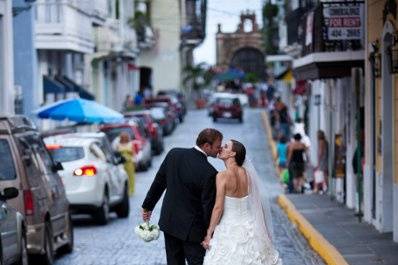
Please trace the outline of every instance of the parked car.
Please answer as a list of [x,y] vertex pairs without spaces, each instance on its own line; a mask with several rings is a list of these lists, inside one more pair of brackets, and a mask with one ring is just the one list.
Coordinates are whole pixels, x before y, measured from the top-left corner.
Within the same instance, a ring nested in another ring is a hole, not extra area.
[[129,213],[128,178],[126,173],[119,170],[118,166],[122,163],[122,160],[116,161],[113,158],[98,140],[94,138],[74,137],[72,135],[58,136],[45,138],[45,142],[54,160],[62,163],[64,170],[59,172],[65,185],[67,197],[70,202],[71,209],[75,213],[88,213],[93,215],[96,221],[100,224],[106,224],[109,219],[109,213],[113,209],[119,217],[124,218],[128,217]]
[[163,152],[164,148],[163,133],[162,129],[154,120],[151,115],[151,111],[147,110],[144,110],[140,111],[136,111],[125,113],[124,116],[128,118],[130,117],[134,117],[140,120],[144,125],[145,130],[151,141],[151,145],[153,154],[157,155]]
[[179,122],[183,122],[184,116],[184,111],[182,106],[178,99],[172,96],[168,96],[167,95],[163,96],[158,96],[153,98],[147,99],[144,102],[144,106],[147,108],[154,106],[155,106],[159,103],[166,103],[170,109],[170,111],[174,112],[176,117],[177,118]]
[[162,131],[164,136],[170,135],[174,129],[175,127],[174,117],[167,114],[167,107],[157,106],[159,107],[153,107],[149,109],[152,117],[154,121],[158,123],[161,128]]
[[214,122],[221,118],[230,119],[237,119],[241,124],[243,121],[243,110],[238,97],[232,96],[222,96],[224,97],[220,97],[216,98],[214,103],[212,107],[212,117]]
[[[24,218],[22,213],[18,212],[15,208],[11,207],[7,202],[9,200],[18,197],[19,192],[17,188],[13,187],[4,188],[0,195],[0,234],[1,232],[0,241],[0,264],[5,265],[28,265],[28,260],[26,238],[26,227]],[[7,169],[7,165],[0,165],[0,176],[5,176],[8,174]]]
[[69,205],[65,192],[64,186],[60,177],[58,171],[63,169],[61,164],[53,161],[43,142],[42,138],[30,120],[23,116],[14,116],[10,117],[0,117],[0,149],[1,165],[5,168],[5,172],[0,180],[0,185],[8,187],[16,187],[19,191],[19,195],[14,199],[9,201],[10,205],[25,215],[27,248],[28,254],[38,260],[35,264],[53,264],[56,251],[62,249],[66,252],[71,252],[73,249],[73,227],[70,216]]
[[104,125],[99,129],[107,135],[108,139],[112,144],[113,149],[116,150],[116,145],[118,141],[119,137],[122,132],[125,132],[129,134],[131,139],[133,143],[135,155],[136,165],[138,170],[146,170],[150,167],[152,163],[152,159],[151,142],[147,139],[145,137],[140,131],[138,125],[134,121],[130,121],[122,124],[114,124]]
[[160,90],[157,95],[160,96],[168,95],[169,96],[174,96],[178,100],[182,107],[183,115],[185,116],[187,112],[187,105],[185,96],[181,91],[175,90]]

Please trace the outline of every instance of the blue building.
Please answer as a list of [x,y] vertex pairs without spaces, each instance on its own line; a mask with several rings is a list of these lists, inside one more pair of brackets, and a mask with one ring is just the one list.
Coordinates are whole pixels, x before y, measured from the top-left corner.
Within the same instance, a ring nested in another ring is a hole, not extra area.
[[14,64],[15,103],[15,112],[18,114],[24,114],[31,116],[33,111],[38,107],[41,101],[37,92],[38,79],[37,81],[38,74],[37,53],[34,44],[35,33],[34,20],[34,8],[32,4],[36,0],[13,0],[13,32]]

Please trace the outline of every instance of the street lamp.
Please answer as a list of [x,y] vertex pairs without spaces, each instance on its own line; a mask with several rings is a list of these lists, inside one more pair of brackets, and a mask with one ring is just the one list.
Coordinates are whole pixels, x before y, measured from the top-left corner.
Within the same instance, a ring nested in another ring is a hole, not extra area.
[[377,40],[373,42],[372,41],[370,49],[371,51],[369,57],[369,61],[371,65],[372,69],[373,72],[375,77],[380,77],[381,75],[381,53],[380,55],[379,49],[380,45],[378,40]]

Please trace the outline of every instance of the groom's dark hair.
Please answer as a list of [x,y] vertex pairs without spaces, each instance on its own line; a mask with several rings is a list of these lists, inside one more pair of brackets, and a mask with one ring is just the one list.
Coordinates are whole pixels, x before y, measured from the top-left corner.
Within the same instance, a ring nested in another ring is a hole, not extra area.
[[246,154],[246,149],[244,145],[238,141],[234,140],[231,140],[232,144],[232,150],[236,153],[235,158],[235,160],[238,165],[238,166],[242,166],[245,160]]
[[221,132],[213,128],[207,128],[203,130],[199,133],[199,134],[196,141],[196,145],[200,147],[207,143],[208,143],[211,145],[218,139],[222,140],[223,136]]

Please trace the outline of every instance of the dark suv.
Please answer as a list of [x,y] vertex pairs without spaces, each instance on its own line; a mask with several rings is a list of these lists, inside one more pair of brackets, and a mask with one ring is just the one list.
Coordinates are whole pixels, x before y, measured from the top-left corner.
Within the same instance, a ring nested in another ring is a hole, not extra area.
[[23,116],[18,116],[6,117],[0,116],[0,147],[1,167],[0,178],[1,186],[14,187],[19,190],[19,195],[15,198],[9,201],[9,204],[25,215],[27,247],[28,254],[38,260],[37,264],[53,264],[55,252],[62,247],[66,252],[71,252],[73,248],[73,228],[69,211],[69,204],[67,200],[63,184],[57,171],[62,169],[62,165],[53,161],[45,146],[41,136],[30,120]]

